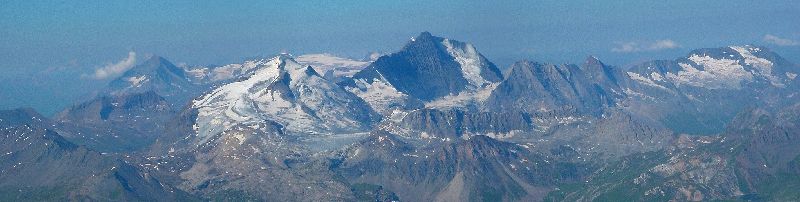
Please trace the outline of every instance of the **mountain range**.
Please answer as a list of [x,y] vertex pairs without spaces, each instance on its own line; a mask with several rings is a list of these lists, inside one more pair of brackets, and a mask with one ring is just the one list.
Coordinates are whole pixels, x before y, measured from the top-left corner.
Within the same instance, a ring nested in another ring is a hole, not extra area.
[[553,64],[523,59],[511,65],[506,75],[471,44],[422,32],[397,51],[367,61],[341,58],[328,54],[294,55],[284,54],[219,66],[177,66],[157,55],[131,68],[93,98],[74,105],[51,117],[45,117],[28,108],[0,112],[0,200],[78,200],[191,201],[195,200],[320,201],[678,201],[735,200],[800,201],[800,164],[799,119],[800,67],[764,47],[751,45],[698,49],[676,59],[649,61],[623,68],[607,64],[590,55],[580,64]]

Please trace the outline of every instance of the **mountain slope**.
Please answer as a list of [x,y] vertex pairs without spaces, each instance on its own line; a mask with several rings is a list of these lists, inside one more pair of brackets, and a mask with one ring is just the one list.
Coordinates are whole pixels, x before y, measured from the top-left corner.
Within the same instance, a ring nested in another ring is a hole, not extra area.
[[282,55],[274,58],[245,77],[237,81],[226,84],[214,89],[194,101],[190,108],[198,112],[195,127],[199,140],[198,144],[204,143],[210,138],[236,125],[247,125],[260,123],[266,120],[272,120],[282,125],[287,134],[325,134],[350,133],[368,130],[379,118],[369,106],[356,96],[330,81],[324,79],[309,66],[302,66],[286,55]]
[[739,114],[722,135],[714,136],[681,136],[665,150],[627,156],[622,161],[614,162],[592,174],[586,184],[573,184],[563,185],[564,189],[549,194],[550,200],[575,201],[618,200],[635,199],[644,201],[653,200],[701,201],[710,200],[784,201],[797,201],[800,197],[796,191],[800,184],[798,180],[800,173],[800,150],[797,146],[800,142],[800,135],[797,123],[800,119],[800,105],[794,105],[781,112],[776,113],[761,109],[749,109]]
[[486,108],[497,111],[513,111],[534,112],[557,111],[573,111],[587,113],[598,114],[605,108],[615,107],[617,101],[624,96],[617,83],[618,71],[612,67],[605,65],[595,58],[591,56],[582,67],[575,65],[560,65],[544,64],[527,61],[521,61],[512,65],[508,78],[499,84],[494,90],[485,104]]
[[176,114],[169,102],[151,90],[143,93],[136,93],[102,96],[94,99],[71,107],[56,115],[55,120],[59,126],[59,132],[72,141],[84,145],[98,151],[109,152],[134,151],[149,146],[153,141],[164,133],[166,122]]
[[338,168],[342,175],[354,183],[363,183],[379,185],[397,194],[401,200],[420,201],[535,201],[540,199],[554,183],[561,181],[573,181],[577,175],[575,165],[564,163],[556,163],[547,158],[531,152],[525,148],[514,144],[503,142],[484,136],[475,136],[465,140],[461,139],[424,146],[417,146],[408,143],[399,137],[383,131],[378,131],[347,150],[346,157]]
[[270,59],[260,61],[244,77],[219,86],[198,98],[184,110],[176,121],[170,124],[170,137],[159,139],[155,153],[165,152],[171,154],[152,159],[156,162],[170,162],[175,169],[163,174],[173,176],[181,189],[209,199],[232,199],[312,201],[331,201],[352,200],[354,196],[348,185],[340,181],[330,172],[327,160],[313,155],[313,151],[321,150],[309,142],[318,140],[324,144],[330,144],[339,137],[344,137],[370,130],[380,118],[370,107],[356,96],[330,81],[323,78],[311,67],[300,65],[287,55],[280,55]]
[[38,126],[37,114],[20,110],[0,111],[0,159],[0,200],[139,200],[156,201],[187,200],[185,193],[162,184],[156,179],[138,171],[132,166],[110,156],[105,156],[81,146],[73,144],[51,130]]
[[397,52],[379,57],[371,64],[322,55],[306,55],[297,60],[286,54],[220,66],[178,67],[156,56],[112,82],[107,93],[67,109],[52,121],[30,110],[0,111],[0,200],[181,200],[185,191],[203,200],[226,201],[354,201],[358,200],[449,201],[638,201],[758,200],[793,201],[800,199],[795,190],[800,189],[799,106],[795,100],[800,82],[796,78],[799,67],[764,48],[749,46],[700,49],[674,60],[651,61],[622,70],[589,56],[582,64],[552,64],[523,61],[514,64],[506,78],[470,44],[421,33]]
[[694,50],[689,55],[673,60],[647,62],[636,66],[626,73],[629,79],[624,88],[629,97],[624,105],[633,112],[648,116],[656,120],[660,120],[675,131],[696,134],[711,134],[723,131],[726,125],[740,111],[753,106],[788,106],[787,101],[794,97],[799,88],[795,72],[800,71],[800,67],[786,61],[765,48],[752,46],[732,46],[719,48]]
[[355,74],[351,80],[347,80],[339,83],[363,98],[380,112],[386,112],[395,105],[403,106],[410,102],[420,101],[429,102],[446,96],[477,91],[502,80],[502,75],[495,65],[484,57],[470,44],[434,36],[427,32],[423,32],[409,42],[399,51],[379,58],[363,70]]
[[202,87],[190,81],[185,70],[176,66],[164,58],[157,56],[153,56],[141,64],[139,64],[127,71],[121,76],[111,81],[103,95],[120,95],[152,91],[161,96],[167,99],[170,103],[179,107],[184,105],[201,91]]

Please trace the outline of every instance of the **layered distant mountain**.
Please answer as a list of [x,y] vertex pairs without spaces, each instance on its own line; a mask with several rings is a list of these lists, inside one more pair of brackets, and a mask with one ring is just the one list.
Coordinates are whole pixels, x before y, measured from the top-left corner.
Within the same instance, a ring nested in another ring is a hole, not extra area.
[[94,99],[68,108],[55,116],[55,122],[60,126],[62,135],[75,142],[86,145],[96,150],[117,152],[122,151],[134,151],[148,147],[158,137],[164,133],[166,122],[170,120],[176,112],[168,101],[153,91],[148,92],[101,96]]
[[107,94],[116,95],[120,95],[136,93],[142,93],[152,91],[174,103],[179,106],[183,105],[195,96],[198,91],[199,86],[189,80],[184,69],[176,66],[164,58],[157,56],[153,56],[141,64],[134,66],[120,77],[113,80],[109,83],[107,90]]
[[582,64],[554,64],[524,59],[514,63],[505,76],[472,45],[422,32],[397,51],[362,61],[322,54],[293,56],[288,53],[219,66],[177,66],[160,57],[153,57],[114,80],[98,96],[72,106],[50,119],[29,110],[0,111],[0,138],[5,137],[0,145],[0,194],[7,200],[136,200],[377,201],[659,201],[748,200],[799,201],[800,152],[798,139],[800,67],[763,47],[749,45],[694,50],[674,60],[655,60],[627,67],[609,65],[590,55]]
[[626,74],[631,80],[624,90],[630,95],[626,106],[632,110],[658,120],[677,131],[698,134],[710,134],[721,132],[729,121],[740,111],[750,107],[784,107],[792,104],[799,87],[796,77],[800,67],[787,61],[776,54],[764,48],[753,46],[732,46],[720,48],[694,50],[689,55],[675,60],[647,62],[633,67]]

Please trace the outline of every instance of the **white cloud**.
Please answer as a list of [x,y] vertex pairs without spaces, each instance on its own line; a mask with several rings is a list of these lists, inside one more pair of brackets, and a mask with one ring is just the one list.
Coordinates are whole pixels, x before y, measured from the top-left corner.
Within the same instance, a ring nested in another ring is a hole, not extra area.
[[663,40],[658,40],[654,43],[649,46],[649,50],[658,50],[671,49],[678,48],[679,46],[677,43],[671,40],[667,39]]
[[120,75],[135,65],[136,55],[134,51],[129,52],[128,57],[118,62],[114,63],[108,64],[95,70],[94,74],[88,76],[92,78],[100,80],[110,78],[110,77]]
[[625,43],[620,43],[618,47],[616,47],[612,48],[612,51],[615,52],[636,52],[640,50],[638,47],[638,44],[634,42],[629,42]]
[[793,46],[800,45],[797,41],[794,41],[790,39],[781,38],[777,36],[769,34],[766,34],[762,40],[768,43],[780,46]]
[[669,39],[665,39],[661,40],[657,40],[651,43],[641,44],[634,42],[630,42],[618,43],[618,46],[611,49],[612,52],[617,52],[628,53],[635,52],[650,51],[654,51],[670,49],[675,49],[681,46],[674,41]]

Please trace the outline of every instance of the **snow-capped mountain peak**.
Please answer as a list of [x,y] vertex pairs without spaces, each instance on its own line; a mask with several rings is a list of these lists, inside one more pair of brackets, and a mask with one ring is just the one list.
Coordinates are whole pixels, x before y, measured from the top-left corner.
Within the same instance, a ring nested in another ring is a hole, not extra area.
[[743,59],[744,64],[753,67],[755,73],[764,77],[774,86],[782,87],[785,85],[778,76],[774,75],[772,71],[773,66],[773,62],[767,59],[758,57],[753,54],[761,51],[761,48],[751,46],[730,46],[730,48],[736,51]]
[[733,46],[718,48],[694,50],[687,57],[679,58],[672,63],[664,64],[654,70],[652,66],[635,68],[627,75],[648,75],[652,78],[640,76],[634,79],[638,81],[656,85],[660,82],[670,82],[678,86],[696,87],[710,89],[741,89],[745,83],[762,83],[782,88],[793,79],[787,76],[792,72],[777,70],[773,58],[763,57],[772,53],[760,47],[747,45],[743,46]]
[[502,80],[502,75],[496,67],[484,57],[477,50],[472,44],[455,40],[435,36],[428,32],[422,32],[419,36],[415,37],[404,49],[405,50],[423,47],[429,45],[433,45],[441,54],[445,54],[458,64],[461,75],[468,83],[467,89],[476,90],[492,83],[496,83]]
[[221,86],[193,101],[191,108],[196,109],[198,113],[194,129],[199,139],[199,144],[207,141],[214,136],[234,127],[256,127],[267,120],[283,125],[287,133],[293,134],[330,134],[356,132],[367,129],[369,125],[375,120],[374,113],[363,101],[334,83],[323,78],[312,68],[298,63],[288,55],[279,55],[265,62],[251,73],[238,80]]
[[[461,105],[465,103],[473,103],[485,99],[484,92],[489,91],[502,79],[502,75],[495,65],[482,56],[473,45],[449,39],[434,36],[428,32],[422,32],[419,36],[415,37],[404,46],[400,51],[382,56],[365,69],[354,75],[352,79],[344,81],[340,83],[367,101],[377,110],[381,112],[391,112],[391,106],[407,106],[411,102],[436,103],[436,107],[452,107],[449,105]],[[458,98],[458,102],[450,102],[454,98]],[[379,82],[379,85],[371,85],[375,82]],[[367,89],[371,87],[382,89]]]

